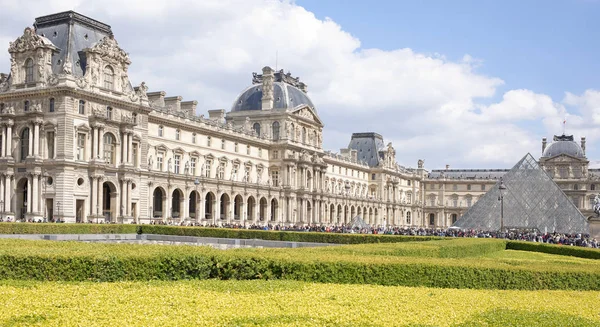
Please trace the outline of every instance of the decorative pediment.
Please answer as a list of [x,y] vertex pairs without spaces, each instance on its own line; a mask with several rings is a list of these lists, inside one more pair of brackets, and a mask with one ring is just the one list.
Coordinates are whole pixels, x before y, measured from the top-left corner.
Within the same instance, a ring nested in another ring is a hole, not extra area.
[[123,63],[127,65],[131,64],[128,54],[124,50],[120,48],[116,40],[112,34],[103,38],[98,42],[91,48],[90,47],[89,52],[95,53],[101,55],[102,59],[108,62],[119,64]]
[[306,105],[302,105],[292,111],[292,115],[293,114],[297,116],[317,123],[322,125],[322,123],[320,119],[316,113],[311,107]]
[[560,155],[547,159],[546,162],[558,163],[577,162],[586,161],[579,158],[577,158],[573,156],[571,156],[567,154],[560,154]]
[[52,42],[44,37],[37,35],[33,29],[27,26],[24,31],[23,35],[14,41],[9,43],[9,53],[20,53],[35,50],[39,48],[56,49]]

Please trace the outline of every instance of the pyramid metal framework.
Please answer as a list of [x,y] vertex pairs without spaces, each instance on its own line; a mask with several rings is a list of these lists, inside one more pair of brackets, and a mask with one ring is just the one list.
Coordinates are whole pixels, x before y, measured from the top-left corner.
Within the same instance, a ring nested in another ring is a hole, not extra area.
[[[588,221],[552,179],[538,164],[536,160],[528,153],[509,171],[502,178],[503,182],[506,187],[504,198],[504,229],[536,229],[540,232],[579,233],[589,233]],[[501,224],[501,206],[499,186],[499,181],[467,211],[453,226],[462,229],[473,229],[491,231],[499,231]]]
[[348,225],[350,228],[355,229],[353,228],[365,229],[369,229],[372,227],[364,221],[360,216],[355,216],[352,220]]

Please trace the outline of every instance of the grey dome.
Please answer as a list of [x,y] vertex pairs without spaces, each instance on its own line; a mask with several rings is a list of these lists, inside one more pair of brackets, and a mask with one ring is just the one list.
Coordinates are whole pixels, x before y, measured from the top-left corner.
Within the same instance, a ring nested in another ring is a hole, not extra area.
[[[274,82],[273,85],[273,109],[289,109],[294,108],[300,105],[307,105],[314,109],[314,105],[306,93],[293,86],[283,82]],[[262,101],[261,101],[263,93],[261,84],[256,84],[243,91],[236,99],[231,109],[231,112],[249,110],[262,110]]]
[[575,142],[576,141],[570,140],[565,140],[559,139],[549,145],[544,151],[542,157],[552,157],[564,154],[567,155],[578,158],[585,158],[585,155],[580,145]]

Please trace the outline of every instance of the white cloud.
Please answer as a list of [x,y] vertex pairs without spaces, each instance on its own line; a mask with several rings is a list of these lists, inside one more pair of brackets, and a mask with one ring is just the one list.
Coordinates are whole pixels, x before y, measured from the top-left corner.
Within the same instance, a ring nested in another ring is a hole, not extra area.
[[[426,159],[429,168],[438,168],[447,163],[455,167],[508,167],[528,151],[536,154],[542,134],[557,133],[555,123],[564,117],[583,127],[594,138],[600,138],[594,128],[600,121],[600,94],[591,90],[580,96],[567,93],[564,105],[582,107],[581,112],[570,115],[562,104],[554,102],[550,97],[527,90],[513,90],[506,92],[500,102],[485,106],[479,104],[480,99],[490,99],[504,82],[498,77],[485,76],[476,70],[484,63],[466,52],[460,61],[450,61],[442,54],[421,54],[409,48],[410,44],[398,44],[396,50],[362,49],[360,41],[331,19],[317,19],[314,14],[290,1],[260,0],[147,1],[135,0],[86,1],[80,0],[56,1],[28,1],[27,7],[11,0],[0,0],[3,16],[12,19],[0,21],[0,41],[7,46],[7,40],[13,40],[38,16],[71,9],[110,24],[120,45],[130,53],[133,63],[130,70],[131,79],[136,83],[146,81],[152,91],[164,90],[171,95],[182,95],[188,100],[197,99],[202,112],[215,108],[229,108],[239,92],[250,84],[251,72],[259,71],[265,65],[275,66],[277,52],[279,67],[290,71],[309,85],[309,93],[326,125],[325,147],[334,151],[347,145],[352,132],[376,131],[395,144],[400,163],[415,166],[417,159]],[[0,71],[8,71],[8,54],[0,51]]]

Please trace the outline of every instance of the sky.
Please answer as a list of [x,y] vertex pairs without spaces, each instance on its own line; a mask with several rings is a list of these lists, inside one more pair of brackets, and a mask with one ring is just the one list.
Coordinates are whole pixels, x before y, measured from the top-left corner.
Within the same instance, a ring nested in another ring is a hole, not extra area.
[[[600,63],[596,58],[600,47],[595,34],[600,28],[600,0],[525,0],[387,1],[298,0],[294,1],[263,0],[141,1],[28,0],[24,1],[0,0],[3,13],[0,22],[0,44],[6,47],[40,16],[71,9],[111,25],[116,39],[133,61],[128,73],[134,86],[145,80],[151,91],[165,90],[169,96],[181,95],[186,100],[197,100],[199,115],[213,109],[229,109],[240,92],[251,84],[251,75],[266,65],[289,71],[308,85],[308,92],[324,125],[324,147],[335,152],[347,146],[353,132],[378,132],[395,147],[399,164],[415,168],[418,159],[424,159],[426,169],[453,168],[510,168],[529,151],[535,157],[541,156],[541,138],[565,133],[587,138],[586,154],[593,166],[600,166],[600,86],[598,82]],[[0,71],[9,72],[9,54],[0,50]]]

